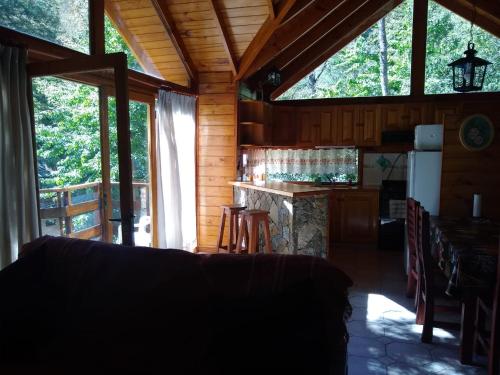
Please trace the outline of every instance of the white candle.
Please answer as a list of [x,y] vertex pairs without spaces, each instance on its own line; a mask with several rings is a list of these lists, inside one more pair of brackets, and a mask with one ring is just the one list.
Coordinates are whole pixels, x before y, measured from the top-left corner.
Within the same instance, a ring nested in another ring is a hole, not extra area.
[[477,217],[477,218],[481,217],[481,194],[474,194],[473,199],[473,217]]

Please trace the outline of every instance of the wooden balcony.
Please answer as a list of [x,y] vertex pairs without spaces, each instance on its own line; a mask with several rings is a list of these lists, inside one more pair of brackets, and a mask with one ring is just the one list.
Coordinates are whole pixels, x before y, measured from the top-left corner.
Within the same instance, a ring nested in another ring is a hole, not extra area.
[[[42,222],[42,233],[73,238],[88,239],[100,239],[110,241],[118,237],[118,223],[112,223],[105,219],[109,217],[119,217],[120,213],[119,190],[119,183],[111,182],[111,206],[106,214],[104,191],[101,182],[95,182],[56,188],[40,189],[40,215]],[[150,214],[149,183],[141,182],[133,182],[134,202],[134,211],[137,218]]]

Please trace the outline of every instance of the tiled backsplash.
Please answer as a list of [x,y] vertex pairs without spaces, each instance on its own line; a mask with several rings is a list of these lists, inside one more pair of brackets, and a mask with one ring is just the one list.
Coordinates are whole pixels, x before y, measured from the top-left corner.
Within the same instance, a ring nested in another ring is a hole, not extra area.
[[407,153],[398,154],[400,153],[365,153],[363,163],[363,185],[381,185],[383,180],[406,180],[407,174]]

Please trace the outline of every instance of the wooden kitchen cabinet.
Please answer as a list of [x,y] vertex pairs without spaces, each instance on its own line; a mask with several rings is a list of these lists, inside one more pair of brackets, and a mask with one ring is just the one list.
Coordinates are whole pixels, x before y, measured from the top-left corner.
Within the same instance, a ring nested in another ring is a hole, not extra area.
[[391,105],[387,104],[382,106],[381,115],[382,131],[391,131],[406,130],[406,125],[403,124],[402,118],[404,111],[404,104],[393,104]]
[[334,242],[339,243],[351,243],[376,244],[378,237],[379,205],[379,192],[375,190],[361,190],[357,191],[335,191],[332,193],[333,203],[331,206],[332,226]]
[[297,140],[296,145],[303,147],[313,147],[319,145],[338,145],[335,114],[335,110],[323,111],[316,108],[305,108],[297,111],[297,119],[298,123],[297,128]]
[[338,132],[337,144],[349,146],[375,146],[381,144],[381,119],[379,106],[375,105],[367,105],[363,106],[343,106],[339,107],[337,116]]
[[355,106],[342,106],[338,108],[337,115],[338,132],[337,145],[342,145],[351,146],[356,145],[359,120],[359,108]]
[[380,107],[376,105],[366,105],[368,106],[363,106],[360,110],[355,144],[358,146],[376,146],[381,144],[381,124]]
[[319,143],[320,124],[319,123],[319,114],[317,111],[305,109],[298,111],[297,116],[298,121],[297,130],[297,146],[308,147],[313,147]]
[[431,121],[428,114],[428,106],[421,103],[408,103],[402,104],[383,105],[381,112],[381,131],[410,131],[414,129],[416,125],[428,123]]
[[338,131],[336,119],[336,110],[330,111],[322,111],[320,114],[319,137],[319,144],[324,146],[333,145],[337,144]]
[[296,127],[297,129],[296,109],[293,107],[275,106],[273,109],[272,139],[272,145],[287,146],[296,144]]

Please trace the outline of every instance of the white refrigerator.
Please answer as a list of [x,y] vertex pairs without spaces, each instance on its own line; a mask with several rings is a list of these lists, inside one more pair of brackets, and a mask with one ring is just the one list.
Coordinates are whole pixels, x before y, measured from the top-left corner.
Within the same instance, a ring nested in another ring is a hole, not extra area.
[[407,197],[415,199],[432,215],[439,215],[440,197],[441,179],[442,151],[417,151],[415,150],[408,153],[407,170]]
[[[408,153],[407,170],[407,197],[416,199],[431,215],[439,215],[440,201],[441,175],[442,155],[442,151],[421,151],[415,150]],[[407,237],[405,232],[405,253],[404,260],[406,273],[408,271],[409,254],[407,242]]]

